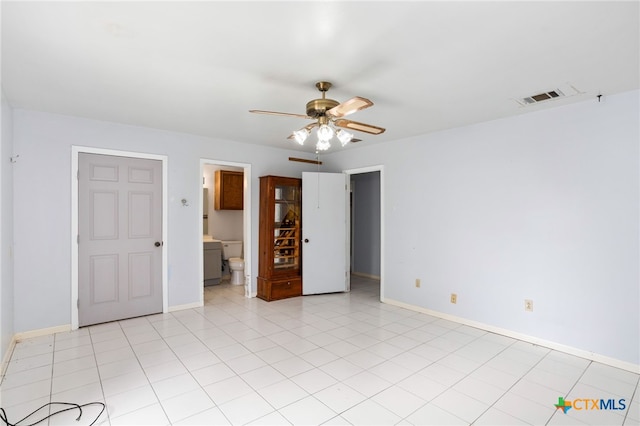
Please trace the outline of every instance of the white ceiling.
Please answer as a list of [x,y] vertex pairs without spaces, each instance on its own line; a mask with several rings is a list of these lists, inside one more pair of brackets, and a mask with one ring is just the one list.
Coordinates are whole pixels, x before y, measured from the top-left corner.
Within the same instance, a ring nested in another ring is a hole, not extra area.
[[[305,114],[306,101],[320,97],[314,83],[323,79],[335,84],[327,96],[340,102],[357,95],[371,99],[375,105],[348,118],[388,129],[379,136],[356,133],[364,141],[352,147],[388,141],[591,99],[639,88],[639,2],[588,1],[550,2],[497,1],[407,2],[354,1],[288,2],[261,1],[137,2],[56,2],[2,1],[2,87],[11,106],[287,148],[298,147],[286,136],[310,122],[300,118],[249,114],[249,108]],[[568,84],[582,92],[578,95],[522,108],[514,99],[554,89]],[[314,152],[312,145],[303,149]]]

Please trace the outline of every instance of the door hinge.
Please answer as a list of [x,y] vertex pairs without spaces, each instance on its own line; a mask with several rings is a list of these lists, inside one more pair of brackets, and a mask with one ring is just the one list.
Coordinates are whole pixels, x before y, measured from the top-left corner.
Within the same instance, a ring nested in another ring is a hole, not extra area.
[[79,171],[78,169],[76,176],[77,180],[79,180]]
[[77,240],[77,244],[79,244],[79,233],[77,236],[76,242]]
[[79,299],[77,299],[77,309],[79,309],[79,304],[80,306],[79,302]]

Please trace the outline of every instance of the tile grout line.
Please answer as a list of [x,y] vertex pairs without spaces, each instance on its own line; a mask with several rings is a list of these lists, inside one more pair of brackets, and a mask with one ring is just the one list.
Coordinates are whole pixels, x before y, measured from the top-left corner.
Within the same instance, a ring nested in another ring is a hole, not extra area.
[[[241,380],[248,386],[253,389],[249,383],[248,383],[223,360],[216,355],[214,351],[210,349],[202,339],[194,333],[192,329],[179,318],[175,319],[182,324],[189,333],[192,336],[206,347],[215,356],[220,359],[220,363],[224,364],[228,368]],[[193,379],[193,380],[197,382],[199,387],[207,396],[211,400],[213,404],[231,425],[231,422],[225,413],[221,410],[219,406],[206,391],[200,383],[193,375],[191,370],[184,364],[182,360],[173,350],[169,344],[165,342],[169,348],[180,362],[185,368]],[[196,309],[200,308],[195,308],[191,311],[201,316],[205,320],[212,324],[214,327],[219,329],[235,341],[232,336],[223,330],[222,327],[212,322],[201,312]],[[224,403],[228,403],[243,396],[237,397]],[[275,412],[279,411],[269,404],[274,410]],[[241,343],[236,341],[236,343],[240,344],[244,347]],[[248,350],[253,353],[250,349],[245,347]],[[237,357],[231,359],[240,358],[239,357]],[[234,345],[232,344],[227,346]],[[162,337],[163,341],[164,337]]]
[[105,406],[104,412],[106,416],[106,419],[109,425],[111,423],[111,419],[106,397],[104,390],[103,382],[99,367],[97,361],[96,351],[94,346],[93,335],[91,332],[91,327],[87,327],[87,333],[91,345],[92,353],[100,384],[100,388]]
[[[636,382],[636,387],[630,401],[630,406],[634,403],[634,399],[639,395],[638,391],[640,387],[640,374]],[[625,420],[624,418],[623,423],[624,425],[629,414],[629,410],[627,410],[627,414],[625,416]],[[639,409],[640,407],[640,400],[639,402]],[[640,411],[638,414],[640,418]]]
[[[131,343],[127,334],[122,326],[121,321],[117,321],[118,325],[132,352],[143,374],[146,379],[148,384],[155,396],[158,404],[160,407],[165,417],[169,422],[170,425],[172,423],[161,400],[147,374],[144,367],[141,362],[137,352],[136,352]],[[133,412],[143,409],[154,404],[150,404],[144,407],[140,407],[136,408]],[[170,349],[169,345],[165,342],[163,336],[159,336],[167,346]],[[147,322],[153,327],[147,318]],[[123,415],[131,414],[129,413],[124,413]]]
[[[593,363],[594,362],[590,359],[588,363],[580,375],[575,381],[574,383],[564,396],[566,398],[573,390],[578,384],[588,369]],[[557,414],[558,410],[557,408],[554,413],[544,425],[548,425],[556,414]]]

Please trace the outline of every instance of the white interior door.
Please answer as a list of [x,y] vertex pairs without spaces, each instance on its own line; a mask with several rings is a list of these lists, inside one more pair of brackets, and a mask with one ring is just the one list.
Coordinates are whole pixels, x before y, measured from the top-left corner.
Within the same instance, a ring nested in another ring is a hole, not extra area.
[[303,172],[302,177],[302,237],[303,241],[302,254],[302,286],[304,295],[349,291],[349,268],[347,251],[348,241],[347,237],[349,210],[347,184],[347,175],[339,173],[321,173]]
[[158,160],[80,153],[78,159],[78,223],[79,229],[78,248],[78,312],[79,326],[83,326],[162,312],[162,163]]

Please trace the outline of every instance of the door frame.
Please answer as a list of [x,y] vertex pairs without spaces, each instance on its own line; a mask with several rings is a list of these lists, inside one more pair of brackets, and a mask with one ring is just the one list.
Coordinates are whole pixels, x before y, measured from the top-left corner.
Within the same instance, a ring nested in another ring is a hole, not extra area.
[[[385,204],[384,193],[384,165],[376,165],[353,169],[343,170],[343,173],[349,175],[348,181],[350,185],[350,175],[361,174],[372,172],[379,172],[380,178],[380,301],[385,302],[385,245],[385,227],[384,208]],[[350,230],[349,241],[348,253],[350,256],[352,243],[351,240],[352,236]]]
[[116,150],[73,145],[71,155],[71,234],[70,238],[71,252],[71,329],[76,331],[79,327],[79,311],[78,306],[79,288],[79,272],[78,247],[79,223],[78,175],[79,165],[79,154],[83,153],[156,160],[161,161],[162,167],[162,239],[163,243],[162,252],[162,263],[161,268],[162,274],[162,313],[168,313],[168,271],[167,267],[168,245],[168,187],[167,183],[168,173],[168,156],[164,155]]
[[[199,179],[197,183],[199,190],[199,210],[200,214],[199,227],[199,235],[203,235],[203,224],[202,215],[204,199],[203,200],[202,179],[205,165],[223,166],[230,167],[242,168],[244,176],[243,201],[243,251],[244,257],[245,297],[249,298],[256,297],[257,291],[257,284],[254,291],[252,271],[252,247],[251,243],[252,239],[251,215],[252,211],[251,204],[251,164],[247,163],[234,162],[212,159],[200,158],[200,164]],[[202,237],[198,241],[198,253],[200,284],[200,306],[204,306],[204,250],[202,242]]]

